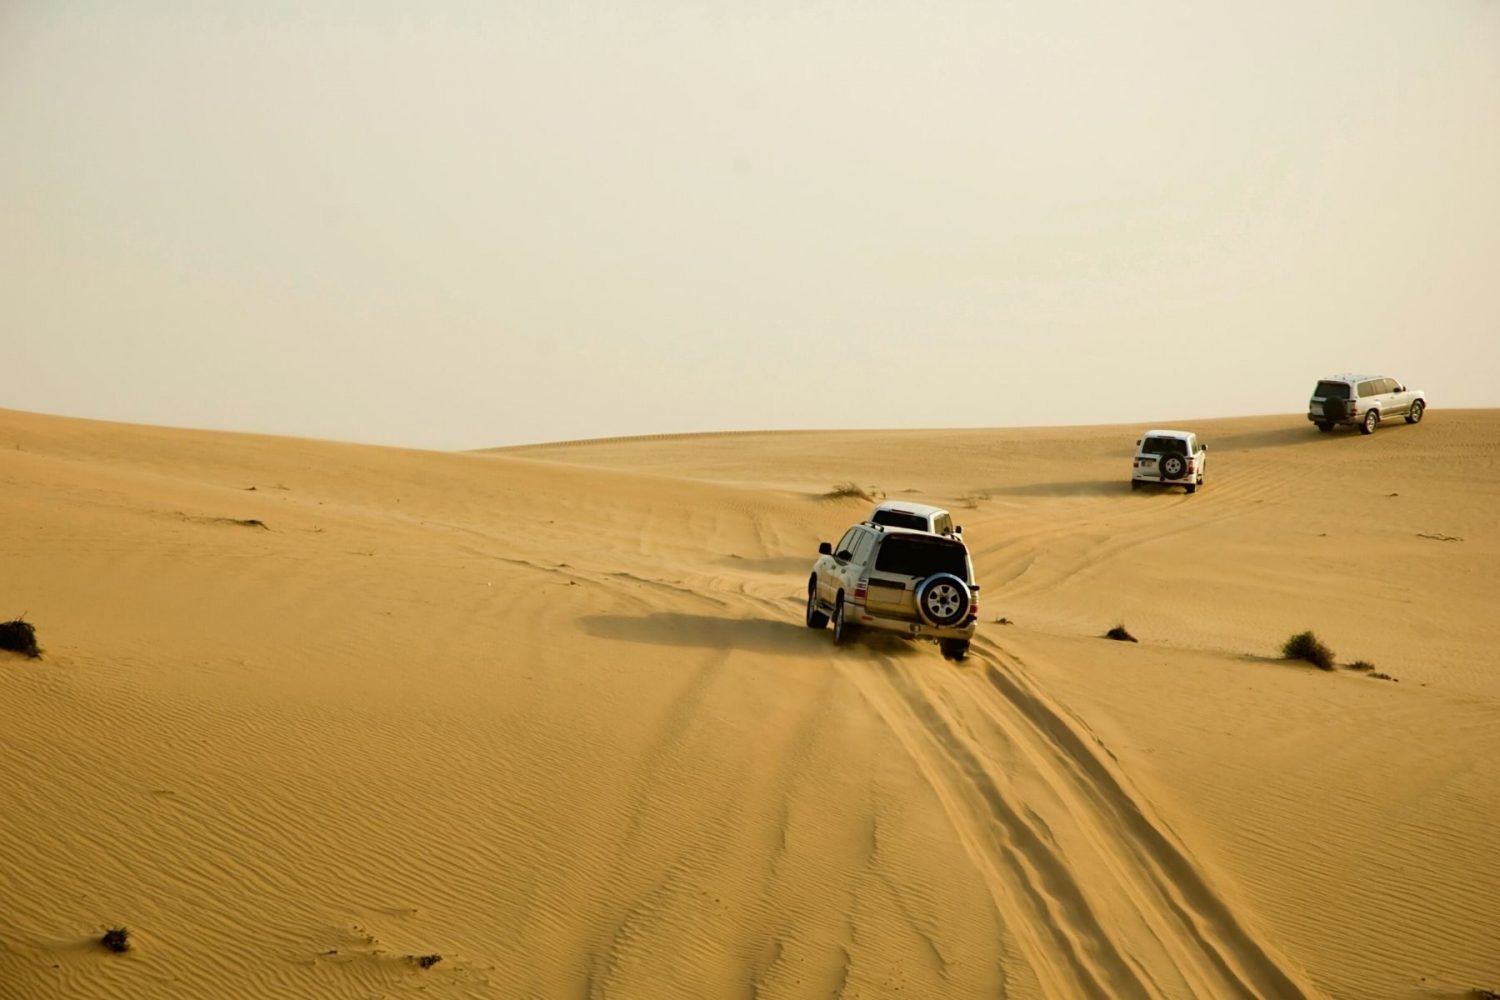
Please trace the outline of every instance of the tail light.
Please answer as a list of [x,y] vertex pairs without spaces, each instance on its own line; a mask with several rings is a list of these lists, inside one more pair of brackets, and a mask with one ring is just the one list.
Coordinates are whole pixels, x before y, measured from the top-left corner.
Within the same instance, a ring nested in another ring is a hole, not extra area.
[[854,592],[854,600],[861,602],[867,601],[868,583],[868,579],[863,579],[858,582]]

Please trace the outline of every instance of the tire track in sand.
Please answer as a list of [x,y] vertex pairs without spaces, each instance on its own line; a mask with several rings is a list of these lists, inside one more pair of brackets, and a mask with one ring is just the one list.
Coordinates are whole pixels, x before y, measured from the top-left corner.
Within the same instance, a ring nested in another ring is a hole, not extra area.
[[1218,896],[1181,845],[1130,788],[1093,735],[1053,705],[1032,686],[1019,662],[985,641],[972,655],[980,670],[935,670],[930,661],[908,664],[887,656],[845,661],[840,669],[879,713],[937,795],[1027,962],[1059,995],[1119,998],[1186,996],[1300,998],[1310,995]]

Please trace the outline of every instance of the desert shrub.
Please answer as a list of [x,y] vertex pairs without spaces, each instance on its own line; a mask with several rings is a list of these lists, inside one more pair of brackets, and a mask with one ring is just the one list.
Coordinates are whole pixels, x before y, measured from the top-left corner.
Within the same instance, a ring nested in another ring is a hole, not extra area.
[[442,960],[442,955],[434,953],[420,956],[411,956],[411,960],[421,968],[427,970]]
[[1313,664],[1321,669],[1330,671],[1335,669],[1335,653],[1309,630],[1291,636],[1284,644],[1282,650],[1285,659],[1300,660]]
[[32,658],[40,657],[41,651],[36,642],[34,625],[19,618],[0,624],[0,649],[17,652]]
[[122,927],[109,929],[100,937],[100,944],[108,950],[115,953],[124,953],[130,949],[128,929]]
[[842,499],[851,498],[871,501],[875,499],[878,491],[871,487],[863,487],[852,481],[847,481],[835,485],[831,490],[824,494],[825,499]]
[[1476,1000],[1500,1000],[1500,991],[1496,991],[1477,987],[1470,991],[1470,995]]
[[1123,623],[1109,629],[1104,636],[1109,639],[1118,641],[1139,642],[1136,638],[1128,632]]
[[1364,660],[1358,660],[1347,665],[1347,669],[1362,672],[1374,672],[1375,666],[1371,663]]

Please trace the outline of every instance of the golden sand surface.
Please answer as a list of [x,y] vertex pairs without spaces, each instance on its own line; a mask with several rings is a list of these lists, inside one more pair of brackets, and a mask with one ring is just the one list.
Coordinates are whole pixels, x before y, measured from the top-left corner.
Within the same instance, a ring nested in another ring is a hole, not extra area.
[[[1130,491],[1128,462],[1141,427],[757,433],[618,439],[456,454],[104,423],[0,410],[0,618],[33,622],[43,657],[0,652],[0,998],[884,998],[1459,998],[1500,978],[1500,411],[1435,411],[1420,425],[1321,435],[1299,415],[1186,422],[1211,448],[1202,491]],[[841,482],[950,508],[963,525],[982,586],[980,631],[966,662],[948,663],[932,645],[870,635],[845,648],[803,625],[803,598],[816,546],[868,514],[870,502],[824,496]],[[1372,673],[1282,660],[1281,642],[1305,628]],[[128,928],[130,951],[114,955],[96,942],[110,928]],[[1100,638],[1122,623],[1139,643]]]

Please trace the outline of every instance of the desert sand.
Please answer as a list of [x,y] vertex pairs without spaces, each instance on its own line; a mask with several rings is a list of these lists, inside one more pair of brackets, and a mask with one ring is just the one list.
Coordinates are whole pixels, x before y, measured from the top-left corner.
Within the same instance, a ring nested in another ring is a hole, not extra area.
[[[1187,422],[1211,447],[1205,488],[1196,495],[1127,489],[1129,454],[1141,426],[1007,430],[756,433],[609,440],[471,453],[441,453],[94,422],[0,410],[0,620],[26,614],[44,651],[40,660],[0,651],[0,998],[948,998],[1201,997],[1458,998],[1500,982],[1500,411],[1434,411],[1422,425],[1321,436],[1299,415]],[[955,510],[983,583],[980,636],[964,664],[944,662],[935,646],[874,637],[842,649],[802,624],[803,589],[816,547],[868,512],[868,502],[823,496],[844,481]],[[1303,628],[1391,679],[1281,660],[1280,643]],[[112,955],[97,939],[126,927],[132,949]],[[1123,622],[1138,644],[1099,637]]]

